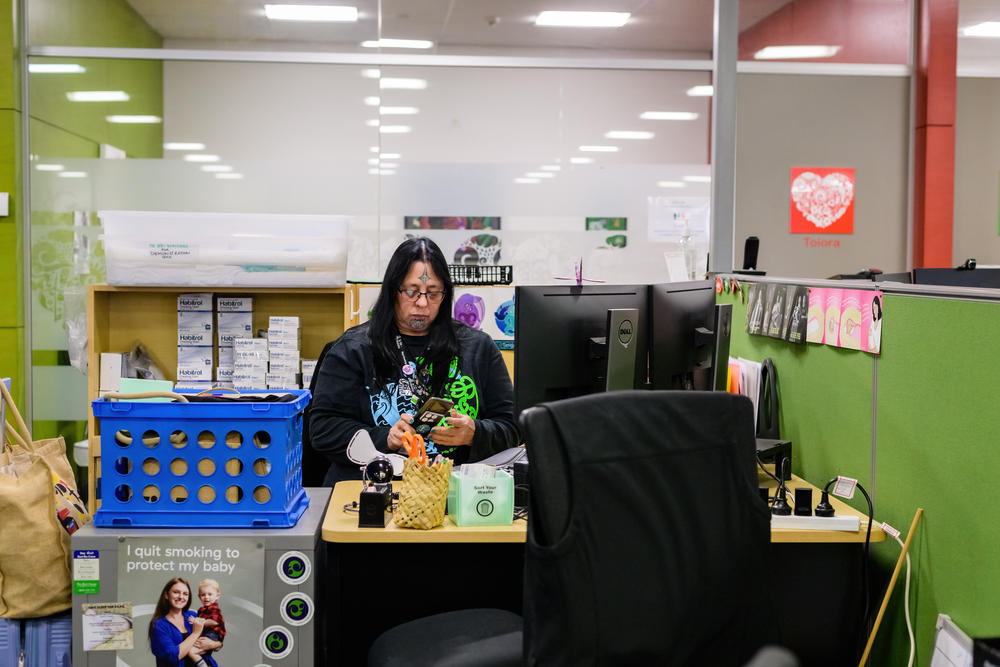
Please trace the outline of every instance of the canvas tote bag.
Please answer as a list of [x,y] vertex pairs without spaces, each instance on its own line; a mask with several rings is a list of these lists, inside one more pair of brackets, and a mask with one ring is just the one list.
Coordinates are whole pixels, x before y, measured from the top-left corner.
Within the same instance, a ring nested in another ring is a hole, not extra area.
[[63,437],[34,441],[4,384],[0,381],[0,389],[9,416],[16,424],[5,423],[8,445],[0,456],[0,590],[0,618],[28,618],[44,616],[66,610],[71,606],[70,537],[57,516],[54,476],[75,492],[75,480],[68,460]]

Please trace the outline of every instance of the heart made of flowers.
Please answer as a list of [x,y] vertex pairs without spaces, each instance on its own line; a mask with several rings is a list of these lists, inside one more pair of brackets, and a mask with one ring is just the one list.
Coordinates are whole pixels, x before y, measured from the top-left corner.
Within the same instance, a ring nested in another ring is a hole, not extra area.
[[791,195],[797,209],[805,218],[821,229],[829,226],[841,218],[853,200],[854,184],[845,174],[835,172],[822,177],[812,172],[804,172],[794,179],[791,189]]

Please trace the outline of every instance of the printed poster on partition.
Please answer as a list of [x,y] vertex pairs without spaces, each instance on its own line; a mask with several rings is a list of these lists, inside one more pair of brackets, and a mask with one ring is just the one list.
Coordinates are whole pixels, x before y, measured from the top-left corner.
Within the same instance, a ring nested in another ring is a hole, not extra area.
[[809,295],[808,318],[806,340],[810,342],[864,351],[876,354],[880,354],[883,311],[883,301],[881,292],[866,290],[847,290],[832,288],[811,288]]
[[793,285],[753,283],[749,286],[748,297],[746,329],[747,333],[755,335],[765,335],[799,344],[805,343],[808,301],[808,287]]
[[220,666],[255,665],[261,662],[260,638],[263,631],[263,614],[264,546],[260,540],[247,538],[228,538],[221,532],[215,535],[203,534],[181,537],[126,537],[118,544],[118,601],[130,604],[135,637],[134,649],[117,651],[117,665],[132,667],[151,665],[155,662],[149,640],[149,627],[164,597],[179,583],[179,590],[189,589],[189,610],[196,612],[202,606],[198,589],[215,590],[218,595],[218,606],[225,623],[223,647],[214,658]]

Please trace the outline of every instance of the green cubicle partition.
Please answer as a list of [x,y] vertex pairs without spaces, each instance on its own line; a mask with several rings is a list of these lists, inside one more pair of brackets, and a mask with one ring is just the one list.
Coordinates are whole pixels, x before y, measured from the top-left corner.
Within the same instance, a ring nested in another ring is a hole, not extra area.
[[[1000,470],[1000,447],[996,447],[1000,425],[993,380],[1000,368],[1000,350],[992,344],[1000,327],[1000,290],[914,286],[884,283],[881,355],[814,344],[799,345],[745,333],[745,306],[736,295],[722,294],[719,303],[734,303],[734,323],[730,354],[760,361],[770,356],[777,370],[781,435],[793,442],[793,471],[818,485],[839,474],[857,478],[874,496],[876,521],[886,521],[906,535],[918,506],[925,511],[910,548],[913,571],[910,604],[916,638],[916,665],[930,663],[937,615],[945,612],[970,636],[1000,636],[1000,564],[993,550],[1000,550],[1000,524],[995,517],[994,474]],[[905,570],[900,576],[873,649],[872,665],[904,665],[910,649],[902,609]],[[901,549],[896,541],[888,540],[873,549],[873,619]],[[813,286],[872,289],[873,283],[814,281]],[[866,509],[858,495],[852,505]]]

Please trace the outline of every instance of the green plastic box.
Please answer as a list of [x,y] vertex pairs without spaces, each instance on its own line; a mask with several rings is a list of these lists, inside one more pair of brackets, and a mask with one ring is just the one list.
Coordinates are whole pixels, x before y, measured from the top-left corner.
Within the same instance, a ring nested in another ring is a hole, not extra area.
[[453,522],[461,526],[510,525],[513,520],[513,507],[514,487],[512,475],[502,470],[495,470],[494,478],[466,477],[460,474],[460,470],[456,470],[450,475],[447,503],[447,511]]

